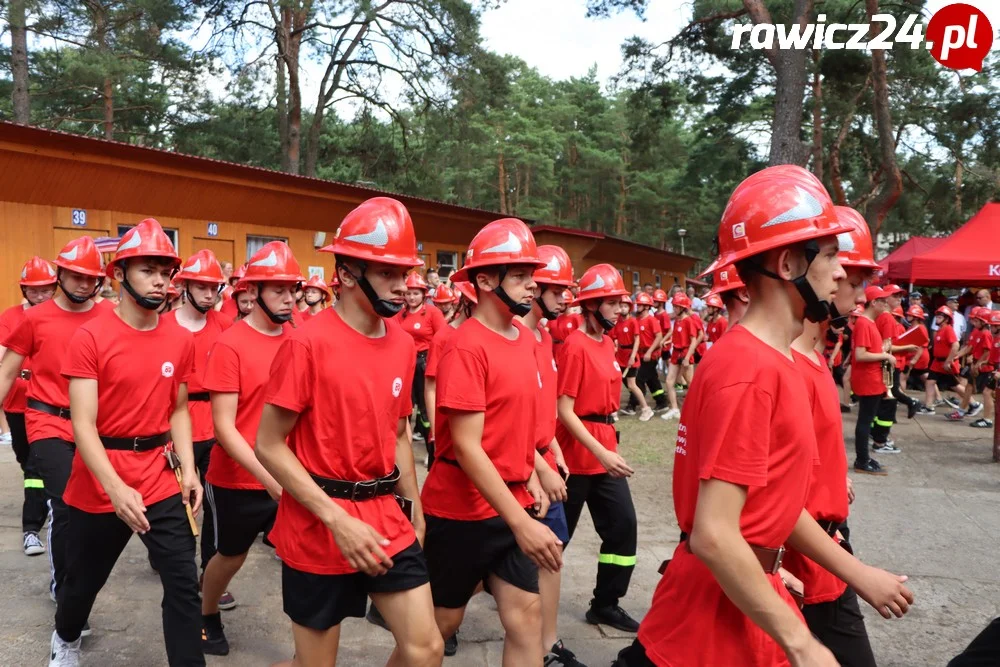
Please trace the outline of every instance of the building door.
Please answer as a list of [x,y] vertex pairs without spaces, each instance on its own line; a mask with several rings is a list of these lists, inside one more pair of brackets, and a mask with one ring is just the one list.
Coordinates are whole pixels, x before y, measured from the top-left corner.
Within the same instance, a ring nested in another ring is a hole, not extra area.
[[418,258],[423,261],[423,266],[418,268],[421,275],[426,275],[426,271],[431,268],[434,268],[430,261],[430,255],[426,253],[418,253]]
[[111,236],[107,229],[96,229],[89,227],[83,229],[74,227],[66,228],[57,227],[53,229],[53,243],[52,258],[71,241],[85,235],[95,238]]
[[228,262],[234,265],[236,269],[242,262],[236,264],[234,254],[234,241],[226,239],[208,238],[195,237],[193,240],[193,251],[196,252],[203,249],[207,249],[212,251],[220,263]]

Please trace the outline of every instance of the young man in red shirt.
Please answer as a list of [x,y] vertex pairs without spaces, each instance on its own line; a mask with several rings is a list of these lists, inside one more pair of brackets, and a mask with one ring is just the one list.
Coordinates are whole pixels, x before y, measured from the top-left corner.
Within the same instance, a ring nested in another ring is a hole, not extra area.
[[[426,551],[438,627],[448,637],[460,626],[466,606],[481,582],[495,597],[505,631],[504,665],[540,665],[543,660],[538,567],[558,572],[562,565],[561,542],[550,528],[536,520],[528,510],[533,507],[543,515],[548,504],[535,472],[538,407],[537,393],[543,383],[535,358],[536,338],[514,318],[531,312],[534,300],[533,272],[542,266],[532,233],[522,221],[510,218],[490,222],[472,239],[463,267],[451,278],[471,281],[477,287],[478,303],[471,317],[453,335],[439,362],[437,378],[436,458],[421,493],[427,520]],[[474,549],[455,548],[460,544],[477,545]]]
[[[671,316],[666,306],[668,299],[667,293],[662,289],[655,289],[652,296],[656,311],[654,315],[659,323],[663,336],[660,348],[661,350],[660,357],[658,361],[658,370],[663,370],[665,377],[669,360],[672,337],[672,325]],[[663,360],[666,355],[666,361]]]
[[251,259],[240,285],[255,299],[260,298],[267,307],[256,309],[245,319],[218,335],[202,375],[201,384],[211,395],[211,406],[217,439],[207,471],[206,499],[216,517],[211,538],[217,549],[204,571],[201,609],[204,623],[203,650],[209,655],[228,655],[229,646],[220,618],[227,587],[242,566],[258,534],[267,534],[275,520],[281,488],[255,457],[254,448],[272,362],[290,329],[287,320],[294,306],[294,293],[302,278],[299,266],[287,244],[274,240],[262,247]]
[[314,274],[304,283],[303,290],[305,302],[308,306],[307,310],[302,313],[302,318],[305,322],[318,315],[326,306],[331,297],[330,289],[320,276]]
[[[923,389],[930,363],[930,351],[927,346],[923,346],[909,358],[905,375],[906,386],[917,389]],[[912,326],[917,327],[922,330],[924,339],[931,340],[925,324],[926,314],[919,305],[911,305],[907,311],[907,316]],[[918,414],[935,414],[934,407],[921,404],[918,410]]]
[[200,509],[202,489],[194,462],[186,386],[194,370],[194,341],[189,332],[158,315],[169,281],[181,261],[157,220],[145,219],[123,236],[106,273],[121,284],[125,294],[117,308],[88,322],[74,333],[62,371],[69,380],[70,407],[77,449],[64,495],[70,517],[67,537],[77,555],[68,562],[65,580],[59,590],[49,666],[69,667],[79,664],[81,631],[101,589],[133,534],[138,533],[157,568],[163,587],[163,634],[169,665],[205,665],[200,642],[200,623],[193,515]]
[[50,566],[50,595],[53,601],[64,578],[69,555],[66,534],[68,514],[63,494],[71,470],[75,446],[69,407],[68,382],[61,372],[71,338],[78,328],[106,311],[95,304],[91,298],[100,290],[104,274],[103,260],[91,237],[86,236],[69,242],[61,251],[55,261],[59,291],[53,298],[25,312],[23,320],[7,338],[4,345],[7,349],[0,365],[0,395],[7,395],[21,371],[25,359],[30,362],[25,415],[25,423],[29,447],[29,465],[42,479],[50,514],[47,542]]
[[[965,361],[966,370],[962,374],[968,373],[968,379],[964,390],[958,403],[953,412],[945,417],[950,421],[962,421],[965,416],[974,416],[980,413],[984,408],[983,404],[972,400],[974,393],[982,391],[984,386],[979,379],[979,369],[983,363],[988,364],[989,350],[992,345],[992,338],[986,323],[990,310],[976,306],[971,309],[969,316],[970,328],[966,343],[958,352],[957,358]],[[982,316],[985,309],[986,317]]]
[[[659,379],[657,364],[662,353],[664,334],[660,320],[653,312],[653,297],[641,291],[636,298],[636,315],[635,319],[639,338],[638,358],[639,364],[636,381],[639,391],[644,393],[648,390],[655,403],[654,412],[666,410],[667,404],[664,389]],[[632,407],[632,399],[629,406]]]
[[683,537],[654,594],[652,605],[641,625],[637,642],[619,654],[618,667],[659,665],[769,667],[787,664],[832,667],[838,664],[832,654],[813,637],[778,574],[783,545],[787,543],[852,585],[859,594],[885,613],[901,614],[908,608],[907,592],[896,576],[863,565],[834,543],[804,508],[817,449],[807,388],[790,344],[802,332],[802,320],[824,320],[844,273],[839,264],[836,234],[846,230],[837,220],[828,193],[803,169],[786,167],[767,169],[747,179],[731,197],[717,235],[721,255],[709,269],[734,262],[750,293],[750,305],[742,322],[723,337],[702,364],[685,401],[675,453],[673,498]]
[[954,315],[952,310],[947,306],[940,306],[935,313],[935,322],[937,326],[931,345],[931,362],[928,377],[925,383],[925,404],[933,407],[936,390],[944,391],[953,390],[960,395],[966,390],[966,380],[959,376],[959,369],[958,356],[960,349],[960,343],[952,325]]
[[644,391],[637,386],[637,377],[639,365],[639,347],[641,342],[639,335],[639,325],[637,319],[632,316],[632,302],[630,296],[624,295],[621,301],[620,317],[609,335],[616,344],[616,359],[623,370],[625,384],[630,393],[629,400],[626,406],[619,409],[620,414],[634,415],[639,407],[639,420],[645,422],[652,418],[654,411],[648,405],[645,398]]
[[624,632],[637,632],[639,625],[618,603],[627,592],[636,561],[637,523],[630,491],[626,479],[634,472],[618,452],[618,434],[614,425],[621,395],[622,368],[615,358],[613,342],[606,334],[613,328],[620,311],[620,298],[627,294],[619,272],[610,264],[598,264],[587,270],[581,278],[577,301],[583,309],[584,326],[568,338],[559,352],[559,425],[555,433],[565,457],[568,470],[566,511],[570,538],[574,533],[584,505],[588,507],[601,542],[596,583],[586,618],[589,623],[608,625]]
[[716,295],[720,295],[728,316],[726,330],[730,330],[736,325],[746,312],[749,302],[749,297],[745,286],[733,265],[727,265],[715,269],[712,273],[712,286],[707,294],[706,298]]
[[855,472],[880,476],[888,475],[887,471],[875,460],[870,457],[869,448],[870,437],[874,439],[873,446],[877,452],[891,452],[892,448],[886,447],[888,430],[877,418],[880,403],[886,397],[887,389],[884,379],[884,369],[886,365],[895,365],[895,359],[888,349],[888,344],[874,321],[881,315],[888,312],[888,293],[877,286],[870,286],[865,289],[865,309],[855,322],[852,334],[853,355],[852,361],[851,387],[858,401],[858,417],[855,429],[856,458],[854,464]]
[[333,243],[322,250],[335,254],[342,295],[337,304],[290,334],[274,356],[254,451],[263,466],[283,489],[271,538],[282,561],[282,607],[292,621],[296,666],[331,667],[336,664],[342,619],[363,616],[370,596],[397,640],[389,665],[440,666],[444,644],[435,626],[426,563],[420,545],[424,527],[407,424],[412,408],[410,391],[415,360],[414,343],[394,318],[404,306],[406,272],[420,265],[412,223],[404,206],[393,198],[377,197],[364,202],[343,218]]
[[723,313],[725,307],[721,298],[716,294],[707,294],[705,300],[707,309],[706,320],[706,346],[710,349],[711,345],[718,341],[729,327],[728,322]]
[[901,387],[900,372],[907,360],[916,350],[915,346],[898,345],[892,342],[894,338],[905,331],[894,312],[898,307],[900,319],[902,315],[900,295],[905,294],[905,290],[894,284],[884,286],[883,290],[886,294],[887,310],[878,315],[875,324],[889,352],[893,354],[894,359],[892,363],[893,387],[880,403],[874,421],[874,426],[872,430],[873,446],[876,453],[885,454],[895,454],[901,451],[894,443],[890,436],[891,427],[896,421],[897,404],[901,402],[907,406],[907,415],[911,420],[919,410],[920,402],[906,395]]
[[[31,361],[25,358],[13,385],[3,398],[3,412],[10,427],[11,443],[16,459],[22,470],[24,482],[24,497],[22,505],[22,547],[26,556],[33,556],[45,553],[45,548],[38,536],[45,522],[47,511],[43,480],[29,462],[29,442],[25,422],[28,380],[31,374]],[[23,320],[28,310],[49,300],[54,296],[57,282],[56,272],[49,262],[39,257],[33,257],[23,266],[19,282],[25,303],[16,305],[0,313],[0,360],[6,349],[6,341]]]
[[[193,446],[196,465],[203,488],[213,447],[216,441],[209,395],[203,384],[210,351],[221,333],[233,323],[213,308],[225,283],[221,266],[211,250],[201,250],[193,255],[184,263],[172,282],[181,290],[184,297],[181,307],[163,315],[164,321],[173,322],[192,332],[195,346],[194,372],[188,383],[188,410],[191,418]],[[200,545],[200,563],[202,575],[215,552],[214,511],[210,504],[205,507],[202,523]],[[227,590],[218,601],[222,609],[233,609],[237,602]]]
[[672,304],[674,315],[674,322],[672,338],[672,349],[669,368],[666,380],[669,409],[660,417],[667,421],[679,418],[681,413],[678,407],[676,384],[681,377],[687,378],[689,386],[692,378],[688,378],[688,370],[691,366],[696,348],[700,341],[698,326],[691,314],[691,301],[681,290],[673,295]]
[[414,438],[427,441],[430,425],[424,390],[427,357],[431,342],[436,332],[446,327],[447,323],[442,312],[437,308],[427,306],[428,285],[418,272],[413,271],[406,277],[406,307],[397,315],[402,329],[412,336],[416,346],[416,364],[411,394],[416,412],[416,423],[414,429]]

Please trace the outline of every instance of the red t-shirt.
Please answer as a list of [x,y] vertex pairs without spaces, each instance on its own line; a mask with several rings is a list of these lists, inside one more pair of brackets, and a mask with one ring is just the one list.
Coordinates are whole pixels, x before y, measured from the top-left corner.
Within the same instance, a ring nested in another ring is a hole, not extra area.
[[[161,317],[156,328],[149,331],[139,331],[126,324],[114,311],[106,311],[79,329],[71,340],[62,371],[66,378],[96,379],[98,383],[97,431],[101,436],[120,437],[153,436],[169,431],[180,385],[189,381],[194,369],[194,345],[191,333],[174,322]],[[141,452],[107,450],[107,456],[124,483],[138,491],[147,506],[180,493],[174,473],[168,467],[162,448]],[[63,497],[67,504],[87,512],[104,513],[115,511],[107,493],[86,465],[77,450]]]
[[727,330],[728,326],[728,322],[726,318],[719,314],[712,322],[707,325],[706,333],[707,341],[713,344],[717,342]]
[[569,314],[565,313],[558,316],[554,322],[549,323],[548,329],[553,339],[554,343],[561,343],[567,338],[569,334],[578,329],[582,326],[583,320],[582,314]]
[[[692,338],[696,337],[705,330],[705,323],[697,313],[691,313],[690,317],[686,320],[690,321],[694,329],[692,333]],[[704,340],[698,344],[695,350],[695,353],[702,356],[707,350],[706,342]]]
[[[538,404],[535,387],[541,388],[542,382],[535,355],[536,341],[532,332],[515,320],[518,338],[510,340],[488,328],[476,319],[469,319],[457,329],[438,366],[436,420],[436,457],[456,461],[449,418],[455,413],[485,413],[481,445],[502,478],[509,483],[510,490],[523,507],[528,507],[533,501],[524,484],[530,477],[533,467],[537,436],[536,427]],[[421,496],[425,514],[455,520],[480,520],[498,516],[461,468],[445,461],[438,461],[432,466],[424,485]]]
[[[398,424],[411,413],[411,387],[415,364],[414,343],[393,320],[385,320],[385,336],[372,339],[352,329],[332,307],[314,318],[309,326],[291,331],[274,357],[264,402],[299,413],[287,444],[308,472],[319,476],[346,481],[367,481],[389,475],[395,467]],[[315,574],[343,574],[355,572],[340,551],[326,525],[288,493],[281,494],[275,526],[269,536],[283,562],[296,569]],[[332,499],[351,516],[367,523],[391,543],[382,549],[391,557],[416,542],[412,526],[391,494],[364,501]]]
[[[425,377],[436,378],[439,361],[444,351],[446,345],[453,336],[456,327],[449,325],[443,327],[435,333],[428,353],[425,370]],[[428,406],[429,409],[433,409],[433,406]]]
[[[638,334],[640,339],[639,352],[638,358],[640,362],[644,360],[644,355],[653,345],[657,336],[663,331],[658,319],[647,311],[643,316],[637,318],[636,322],[639,330]],[[661,349],[653,349],[651,356],[651,360],[658,360],[661,354]]]
[[[812,468],[812,477],[805,508],[817,521],[832,521],[839,524],[846,520],[848,515],[847,479],[847,463],[839,401],[839,393],[831,372],[823,359],[817,354],[810,358],[802,356],[796,358],[796,365],[809,385],[812,396],[812,415],[817,441],[819,463]],[[816,604],[836,600],[843,594],[846,584],[810,559],[789,548],[783,562],[785,568],[803,582],[806,604]]]
[[[795,362],[759,340],[742,326],[733,327],[700,366],[685,400],[678,430],[673,477],[673,499],[680,529],[691,533],[701,480],[718,479],[748,488],[740,522],[742,536],[751,544],[775,549],[786,542],[805,504],[812,467],[816,462],[817,445],[812,420],[809,388]],[[733,665],[763,667],[788,664],[781,647],[729,601],[707,567],[681,543],[654,594],[651,608],[641,624],[638,636],[651,660],[659,665]],[[797,615],[797,607],[776,573],[767,576],[772,586]]]
[[428,351],[432,340],[436,332],[447,326],[447,322],[441,310],[424,304],[417,312],[411,313],[406,307],[397,317],[402,329],[412,336],[415,343],[417,352]]
[[[893,340],[896,336],[905,332],[905,328],[894,316],[887,312],[879,315],[876,319],[875,323],[878,330],[883,339]],[[903,369],[912,353],[898,352],[893,353],[896,368]]]
[[[26,311],[23,320],[8,338],[5,346],[23,356],[31,358],[31,374],[26,397],[59,407],[69,408],[68,381],[62,374],[63,364],[67,357],[69,344],[76,331],[88,322],[99,316],[110,313],[94,304],[88,311],[75,312],[62,309],[54,298]],[[50,438],[73,442],[74,438],[71,421],[28,408],[25,412],[26,428],[29,442]]]
[[675,322],[672,339],[673,349],[671,359],[671,363],[680,365],[687,353],[691,343],[697,335],[699,331],[697,321],[690,315],[680,320]]
[[[188,384],[188,394],[205,393],[204,379],[210,351],[222,332],[233,324],[222,315],[211,309],[206,314],[205,325],[198,332],[192,332],[195,346],[195,364],[194,371]],[[215,438],[210,401],[192,401],[187,404],[192,423],[192,438],[194,442],[201,442]],[[185,328],[177,322],[176,310],[165,314],[163,318]]]
[[229,297],[223,303],[219,311],[216,311],[230,322],[234,322],[239,314],[239,311],[236,299]]
[[[204,390],[219,393],[238,393],[235,427],[251,447],[255,446],[257,432],[264,404],[264,395],[273,360],[291,328],[285,325],[279,335],[267,335],[256,330],[244,320],[219,335],[208,357],[202,380]],[[213,446],[206,478],[212,485],[232,489],[265,489],[258,479],[234,460],[220,444]]]
[[[2,408],[5,412],[16,413],[25,413],[26,405],[28,381],[18,376],[3,401]],[[7,347],[6,341],[23,320],[28,309],[23,305],[16,305],[0,313],[0,346]],[[30,370],[31,366],[30,359],[25,358],[21,367],[21,371]]]
[[654,315],[660,325],[661,331],[665,334],[664,345],[669,345],[669,337],[668,335],[671,330],[671,316],[664,310],[658,310]]
[[[921,352],[921,354],[914,366],[915,370],[926,370],[929,368],[930,360],[930,351],[928,347],[924,347]],[[922,323],[917,325],[922,329],[924,334],[928,339],[930,338],[927,334],[927,329]]]
[[[974,342],[973,342],[970,334],[970,343],[972,346],[972,354],[973,360],[978,360],[982,358],[984,354],[991,352],[993,345],[993,338],[989,330],[984,328],[975,333],[979,334]],[[979,369],[983,372],[988,372],[994,370],[991,363],[988,359],[986,364]]]
[[[638,327],[637,319],[630,317],[619,320],[609,335],[618,345],[615,355],[616,360],[623,369],[627,366],[632,354]],[[638,368],[640,357],[637,353],[633,366]]]
[[94,300],[97,306],[109,311],[115,310],[118,304],[108,299],[103,299],[99,301]]
[[859,316],[855,324],[852,335],[853,351],[852,364],[851,387],[855,394],[859,396],[870,396],[885,394],[886,388],[883,378],[882,361],[860,362],[856,356],[856,352],[860,347],[872,353],[880,353],[884,351],[884,340],[875,323],[871,320],[864,316]]
[[958,339],[953,328],[950,324],[943,324],[936,332],[933,339],[931,352],[932,356],[932,361],[930,366],[930,370],[935,372],[947,374],[955,374],[958,370],[952,367],[946,369],[943,362],[947,358],[951,351],[952,346]]
[[[619,409],[622,383],[622,368],[615,358],[613,342],[605,335],[600,342],[579,330],[567,338],[559,353],[559,372],[558,395],[575,398],[574,411],[578,416],[614,414]],[[591,475],[605,473],[605,468],[590,452],[571,435],[561,422],[557,425],[556,436],[568,468],[571,474]],[[616,430],[614,425],[583,421],[584,426],[608,451],[617,452]]]
[[1000,336],[993,338],[991,334],[992,341],[989,362],[994,368],[1000,367]]
[[542,386],[536,395],[538,400],[536,422],[536,448],[540,450],[546,450],[543,457],[555,471],[556,469],[554,452],[549,448],[556,432],[557,418],[557,394],[558,370],[554,356],[554,345],[550,334],[543,329],[539,329],[541,339],[536,341],[535,355]]

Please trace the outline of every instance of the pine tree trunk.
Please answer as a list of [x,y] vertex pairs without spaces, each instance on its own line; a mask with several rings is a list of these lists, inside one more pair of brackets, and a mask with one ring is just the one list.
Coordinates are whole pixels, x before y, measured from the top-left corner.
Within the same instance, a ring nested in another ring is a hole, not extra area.
[[30,124],[29,74],[28,61],[26,19],[25,0],[10,0],[9,7],[9,22],[11,34],[12,49],[11,54],[11,66],[13,82],[12,101],[14,122],[22,124]]
[[276,58],[277,71],[276,86],[276,95],[278,130],[280,150],[281,170],[285,172],[289,172],[288,149],[288,121],[286,67],[284,59],[280,54]]
[[[884,179],[878,193],[867,210],[866,218],[870,226],[873,238],[876,238],[883,222],[902,194],[902,177],[897,164],[895,152],[896,144],[889,101],[885,51],[880,49],[872,49],[872,75],[874,95],[874,115],[878,138],[880,159],[880,171]],[[884,28],[883,24],[872,22],[872,16],[878,13],[879,0],[865,0],[870,24],[870,34],[875,35]]]
[[813,79],[813,97],[812,101],[813,109],[813,170],[818,179],[822,182],[824,174],[823,145],[823,97],[820,67],[820,50],[813,50],[813,62],[814,66]]

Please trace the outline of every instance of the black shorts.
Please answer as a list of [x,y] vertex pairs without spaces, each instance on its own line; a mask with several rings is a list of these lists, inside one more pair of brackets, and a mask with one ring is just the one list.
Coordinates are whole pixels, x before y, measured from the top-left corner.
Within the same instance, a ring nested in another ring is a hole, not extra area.
[[955,388],[958,384],[958,379],[955,375],[937,372],[933,370],[929,372],[928,379],[936,382],[939,389],[942,390],[947,390]]
[[696,351],[695,351],[692,356],[692,364],[695,365],[700,364],[700,363],[702,359],[702,355]]
[[636,378],[638,373],[638,368],[634,367],[631,367],[626,370],[625,378]]
[[282,586],[283,610],[293,622],[301,626],[320,631],[325,631],[338,625],[347,617],[365,617],[369,595],[373,593],[393,593],[414,589],[428,583],[427,563],[420,545],[416,542],[392,557],[393,566],[386,574],[374,577],[360,572],[337,575],[324,575],[302,572],[282,563]]
[[485,584],[489,575],[493,574],[519,589],[538,594],[538,568],[519,547],[509,526],[499,517],[475,521],[463,521],[426,516],[426,529],[425,548],[434,603],[435,607],[455,609],[465,607],[480,582]]
[[267,534],[273,526],[278,505],[265,490],[243,489],[231,489],[207,484],[205,495],[214,515],[214,541],[217,552],[225,556],[239,556],[247,553],[260,533]]
[[[993,380],[993,371],[981,371],[976,377],[975,389],[977,393],[982,393],[985,388],[995,389],[995,380]],[[992,382],[993,386],[990,386]]]

